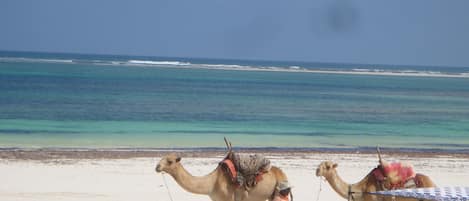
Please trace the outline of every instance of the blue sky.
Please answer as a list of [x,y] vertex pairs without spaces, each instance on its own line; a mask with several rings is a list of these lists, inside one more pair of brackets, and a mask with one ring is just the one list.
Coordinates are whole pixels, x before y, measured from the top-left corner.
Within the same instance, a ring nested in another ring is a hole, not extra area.
[[469,0],[398,0],[388,1],[366,0],[298,0],[294,1],[276,0],[238,0],[234,1],[214,0],[142,0],[134,1],[112,0],[2,0],[0,4],[0,50],[40,51],[161,56],[274,60],[387,64],[457,66],[469,66]]

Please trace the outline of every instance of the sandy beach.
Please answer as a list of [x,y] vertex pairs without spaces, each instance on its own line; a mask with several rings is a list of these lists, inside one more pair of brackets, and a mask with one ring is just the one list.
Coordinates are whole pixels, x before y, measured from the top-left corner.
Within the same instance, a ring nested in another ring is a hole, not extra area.
[[[2,151],[0,155],[0,177],[2,181],[0,187],[0,200],[15,200],[54,201],[65,200],[69,201],[78,200],[113,200],[170,201],[167,189],[164,184],[163,175],[155,172],[155,165],[166,152],[76,152],[50,152],[38,151],[32,152]],[[339,164],[338,171],[344,180],[351,183],[359,180],[378,164],[376,154],[368,153],[318,153],[292,152],[290,153],[262,153],[271,159],[272,164],[281,168],[285,171],[294,187],[293,191],[295,200],[316,200],[319,192],[319,200],[331,201],[336,200],[344,200],[337,195],[326,182],[321,180],[315,176],[315,169],[321,161],[332,160]],[[466,186],[469,179],[469,161],[466,155],[426,154],[417,154],[395,153],[382,156],[389,161],[403,161],[412,163],[416,171],[430,176],[438,186]],[[204,175],[211,172],[222,158],[223,153],[202,153],[182,153],[183,158],[181,162],[192,175]],[[191,194],[179,187],[171,177],[166,174],[165,178],[174,201],[202,201],[209,200],[208,196]]]

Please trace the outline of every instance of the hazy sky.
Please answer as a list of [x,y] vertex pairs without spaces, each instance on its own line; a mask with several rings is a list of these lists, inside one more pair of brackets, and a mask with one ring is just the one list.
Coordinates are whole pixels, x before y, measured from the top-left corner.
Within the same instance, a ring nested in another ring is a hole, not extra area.
[[189,57],[250,59],[265,60],[282,60],[363,63],[424,65],[469,66],[469,0],[394,0],[390,1],[368,0],[233,0],[134,0],[0,0],[0,50],[11,50],[113,54]]

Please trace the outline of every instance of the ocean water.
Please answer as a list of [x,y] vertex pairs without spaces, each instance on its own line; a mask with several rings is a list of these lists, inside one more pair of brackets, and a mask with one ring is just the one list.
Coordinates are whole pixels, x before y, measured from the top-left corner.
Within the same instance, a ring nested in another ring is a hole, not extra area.
[[66,54],[13,52],[0,52],[0,148],[181,148],[224,147],[223,136],[228,137],[236,147],[260,147],[330,149],[358,149],[378,146],[391,148],[453,151],[469,151],[469,67],[437,67],[310,63],[302,62],[243,61],[231,60]]

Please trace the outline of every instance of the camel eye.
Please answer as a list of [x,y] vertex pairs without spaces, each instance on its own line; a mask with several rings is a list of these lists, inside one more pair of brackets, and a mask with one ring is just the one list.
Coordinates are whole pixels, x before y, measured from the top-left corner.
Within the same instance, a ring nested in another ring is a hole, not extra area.
[[330,166],[326,166],[326,168],[328,171],[331,167]]
[[169,160],[167,161],[168,165],[170,165],[174,162]]

